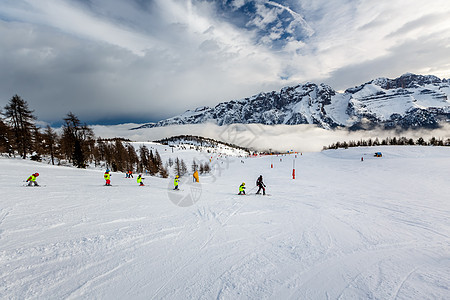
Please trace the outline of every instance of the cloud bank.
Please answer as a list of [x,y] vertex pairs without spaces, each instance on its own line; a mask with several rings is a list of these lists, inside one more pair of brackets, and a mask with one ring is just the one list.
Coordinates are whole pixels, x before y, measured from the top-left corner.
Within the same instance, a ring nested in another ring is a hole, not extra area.
[[113,126],[93,126],[94,131],[97,136],[104,138],[122,137],[127,138],[133,141],[141,142],[154,141],[173,136],[182,135],[196,135],[215,139],[260,151],[265,151],[270,150],[283,152],[287,151],[308,152],[314,152],[321,151],[323,147],[338,142],[373,139],[378,138],[380,139],[406,136],[405,137],[417,140],[420,136],[427,140],[433,137],[444,139],[450,138],[450,125],[444,125],[441,129],[425,130],[410,130],[404,131],[384,130],[349,131],[344,129],[332,130],[327,130],[319,128],[313,125],[272,125],[250,124],[235,124],[224,126],[219,126],[212,124],[181,125],[131,130],[137,124],[124,124]]

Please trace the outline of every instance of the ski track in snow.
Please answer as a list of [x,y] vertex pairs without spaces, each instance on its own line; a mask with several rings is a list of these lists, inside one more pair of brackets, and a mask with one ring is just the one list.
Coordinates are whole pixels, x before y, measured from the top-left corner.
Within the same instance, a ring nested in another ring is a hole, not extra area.
[[[220,175],[201,177],[202,199],[188,207],[177,207],[168,198],[171,179],[147,177],[145,188],[138,187],[134,179],[125,179],[122,174],[112,173],[113,190],[103,186],[102,171],[55,167],[16,159],[0,159],[0,188],[2,205],[0,211],[0,298],[135,299],[213,298],[218,299],[396,299],[450,299],[450,225],[448,221],[450,214],[448,175],[450,167],[450,149],[435,147],[381,147],[331,151],[305,154],[297,159],[297,180],[291,180],[292,157],[283,156],[282,161],[270,157],[245,159],[245,164],[235,163],[229,158],[230,168],[220,169]],[[238,185],[245,180],[250,191],[258,174],[263,174],[271,197],[236,196]],[[37,169],[41,175],[39,183],[47,186],[39,189],[25,188],[16,183]],[[197,154],[192,150],[173,154],[185,157],[186,162]],[[370,157],[370,153],[380,150],[384,155],[382,159]],[[163,160],[171,154],[163,153]]]

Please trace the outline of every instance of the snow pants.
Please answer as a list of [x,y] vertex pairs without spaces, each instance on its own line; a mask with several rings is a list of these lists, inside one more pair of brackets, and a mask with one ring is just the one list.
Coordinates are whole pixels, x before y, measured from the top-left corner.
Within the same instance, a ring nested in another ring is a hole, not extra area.
[[256,194],[259,194],[261,190],[263,191],[263,195],[265,195],[265,187],[262,185],[257,186],[259,187],[258,192],[257,190]]

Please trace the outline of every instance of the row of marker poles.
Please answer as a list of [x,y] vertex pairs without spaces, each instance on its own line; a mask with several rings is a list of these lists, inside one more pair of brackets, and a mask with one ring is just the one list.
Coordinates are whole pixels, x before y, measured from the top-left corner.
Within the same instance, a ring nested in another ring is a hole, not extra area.
[[[295,154],[293,161],[293,165],[292,178],[295,179],[295,163],[297,156],[297,154]],[[273,159],[271,154],[271,168],[273,168],[273,164],[272,159]]]

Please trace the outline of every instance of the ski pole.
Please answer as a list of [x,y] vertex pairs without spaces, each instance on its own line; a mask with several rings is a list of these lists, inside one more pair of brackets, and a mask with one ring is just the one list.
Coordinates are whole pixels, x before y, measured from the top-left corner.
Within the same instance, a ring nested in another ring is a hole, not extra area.
[[258,186],[254,186],[253,188],[248,191],[249,192],[250,192]]

